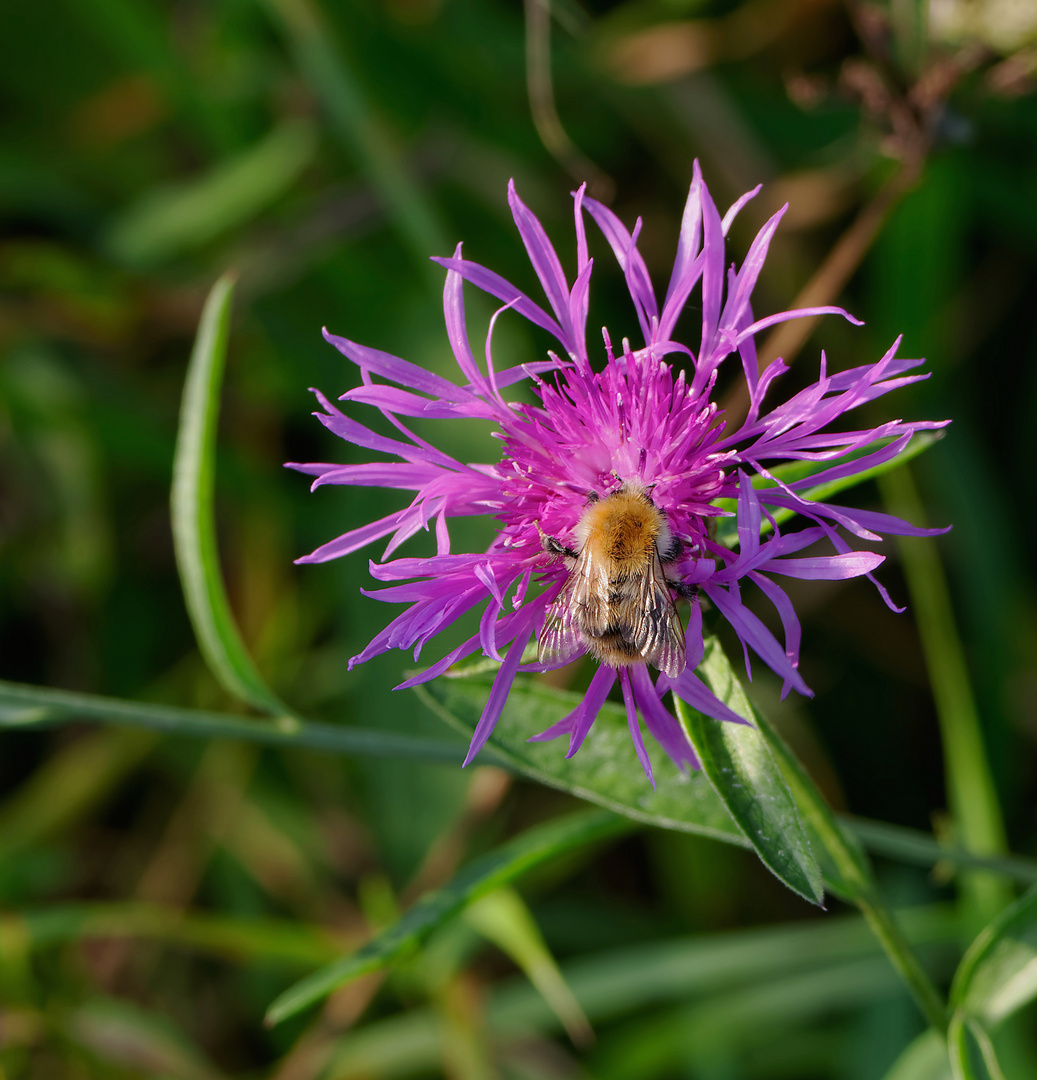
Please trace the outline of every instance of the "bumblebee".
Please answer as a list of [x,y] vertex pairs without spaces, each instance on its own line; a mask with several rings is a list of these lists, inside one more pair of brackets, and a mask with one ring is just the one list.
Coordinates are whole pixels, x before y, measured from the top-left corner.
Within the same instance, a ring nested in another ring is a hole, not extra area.
[[558,597],[548,610],[538,644],[538,658],[543,663],[566,662],[588,649],[603,663],[618,668],[647,662],[674,678],[686,668],[686,648],[683,628],[674,604],[673,591],[684,592],[666,578],[665,567],[679,556],[682,543],[673,535],[666,518],[642,486],[629,483],[603,499],[592,496],[575,529],[576,548],[570,548],[541,533],[545,552],[564,559],[570,573]]

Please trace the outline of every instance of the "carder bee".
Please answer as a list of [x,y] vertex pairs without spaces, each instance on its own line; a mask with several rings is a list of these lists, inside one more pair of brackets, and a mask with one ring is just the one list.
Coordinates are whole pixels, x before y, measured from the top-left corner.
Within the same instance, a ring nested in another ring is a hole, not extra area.
[[575,550],[541,533],[545,552],[563,558],[570,570],[561,592],[549,608],[538,644],[539,661],[551,663],[572,659],[587,649],[602,662],[616,668],[648,662],[671,677],[678,677],[687,665],[684,632],[674,604],[673,591],[683,594],[681,586],[666,579],[665,567],[680,555],[682,544],[673,534],[665,517],[642,486],[626,482],[620,489],[604,498],[592,496],[575,529]]

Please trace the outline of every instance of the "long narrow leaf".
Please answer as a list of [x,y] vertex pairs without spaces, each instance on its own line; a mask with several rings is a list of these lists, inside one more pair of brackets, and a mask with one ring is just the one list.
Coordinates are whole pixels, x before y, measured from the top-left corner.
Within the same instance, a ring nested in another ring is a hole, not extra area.
[[529,830],[495,850],[471,862],[447,886],[426,895],[397,922],[388,927],[358,951],[300,981],[276,999],[268,1011],[266,1019],[269,1025],[277,1024],[327,996],[339,987],[365,974],[386,967],[401,955],[417,946],[435,929],[462,910],[466,905],[512,881],[530,869],[562,853],[627,831],[631,826],[620,817],[599,811],[588,811],[570,815]]
[[[950,589],[935,541],[924,537],[899,537],[898,546],[924,654],[941,732],[948,798],[956,832],[964,847],[981,855],[998,856],[1007,849],[1005,827],[987,750],[979,706],[970,678],[967,653],[959,633]],[[979,873],[963,876],[963,891],[972,907],[977,930],[1003,910],[1011,898],[1004,882],[988,874]],[[921,522],[925,513],[908,469],[887,476],[879,487],[891,512]]]
[[75,720],[93,720],[130,727],[137,727],[193,737],[239,739],[268,745],[291,746],[367,756],[400,758],[452,764],[459,767],[464,757],[464,747],[436,739],[425,739],[391,731],[318,723],[287,715],[270,720],[254,720],[228,714],[117,699],[0,681],[0,729],[44,726]]
[[166,942],[244,963],[274,962],[303,968],[330,960],[344,947],[343,937],[318,926],[285,920],[224,915],[200,911],[190,911],[148,903],[131,901],[58,904],[0,916],[0,933],[13,935],[29,949],[43,949],[68,942],[93,939],[140,938]]
[[[592,1024],[634,1014],[650,1015],[669,1003],[694,1003],[696,998],[714,999],[731,992],[766,984],[777,997],[791,975],[832,972],[840,980],[871,957],[879,966],[879,946],[861,919],[848,915],[792,924],[649,942],[571,959],[562,964],[562,973]],[[415,1010],[372,1023],[343,1037],[326,1075],[328,1079],[415,1075],[434,1070],[440,1054],[439,1033],[432,1010]],[[561,1024],[537,992],[522,978],[490,990],[486,1011],[492,1034],[501,1043],[537,1032],[556,1032]],[[961,920],[947,907],[904,910],[902,920],[914,945],[953,951]],[[898,992],[894,974],[886,967],[887,977],[868,997],[879,1000]],[[819,1004],[817,1014],[830,1011]],[[643,1075],[631,1069],[628,1076]]]
[[958,1010],[992,1028],[1037,997],[1037,886],[999,914],[974,941],[960,964],[952,986],[951,1003]]
[[174,548],[186,604],[200,649],[213,673],[227,692],[263,711],[282,714],[288,711],[264,682],[242,642],[229,605],[220,568],[214,514],[216,433],[220,390],[227,349],[234,278],[226,274],[213,285],[203,310],[185,383],[174,464],[171,506]]
[[846,815],[835,814],[834,818],[870,852],[924,867],[932,867],[939,863],[965,868],[978,868],[992,871],[1007,879],[1030,885],[1037,884],[1037,860],[1019,855],[985,856],[968,851],[959,845],[950,845],[940,841],[931,835],[908,827]]
[[[798,804],[769,750],[765,738],[755,726],[716,722],[676,699],[677,714],[715,791],[766,866],[786,885],[812,903],[823,903],[823,881]],[[750,721],[754,712],[719,644],[713,639],[707,643],[705,656],[698,670],[715,694],[737,713]]]
[[532,914],[520,895],[513,888],[505,887],[487,895],[469,906],[464,915],[465,921],[487,939],[496,945],[523,971],[561,1021],[574,1045],[585,1046],[593,1041],[593,1032],[578,1002],[562,976],[555,958],[548,947]]

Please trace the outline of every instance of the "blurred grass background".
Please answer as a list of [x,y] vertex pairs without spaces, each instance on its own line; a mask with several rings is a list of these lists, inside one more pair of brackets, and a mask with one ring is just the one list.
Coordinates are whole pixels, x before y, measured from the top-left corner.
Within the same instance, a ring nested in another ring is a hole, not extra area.
[[[465,241],[465,253],[530,290],[534,286],[504,198],[510,176],[573,266],[570,190],[585,177],[627,222],[643,215],[642,248],[658,285],[666,281],[695,157],[721,207],[762,181],[731,235],[736,259],[773,209],[791,202],[757,292],[758,313],[785,308],[811,282],[867,321],[860,331],[830,319],[813,333],[786,382],[812,380],[822,346],[836,370],[873,361],[903,332],[902,355],[926,355],[933,378],[879,404],[904,416],[955,419],[948,438],[911,467],[930,523],[955,525],[939,543],[1012,850],[1037,855],[1033,462],[1037,453],[1037,96],[1037,18],[996,0],[846,4],[822,0],[555,2],[552,13],[510,0],[41,0],[0,9],[0,677],[177,705],[234,710],[197,655],[176,577],[168,517],[170,471],[185,364],[206,290],[226,268],[240,273],[221,421],[217,511],[224,569],[244,638],[278,694],[309,716],[439,735],[438,721],[392,687],[412,661],[394,653],[347,674],[346,662],[392,614],[360,594],[368,552],[319,567],[293,568],[292,559],[399,504],[394,493],[327,488],[314,495],[282,461],[361,460],[310,417],[312,385],[334,397],[355,385],[355,372],[319,335],[328,328],[454,377],[442,321],[441,274],[426,259]],[[553,954],[598,994],[595,1043],[578,1050],[532,1014],[513,964],[461,924],[444,931],[420,959],[336,994],[320,1017],[263,1030],[264,1007],[300,974],[356,942],[473,853],[567,806],[564,798],[494,772],[203,743],[132,730],[82,726],[3,733],[0,770],[0,1070],[12,1077],[251,1076],[660,1077],[878,1080],[922,1023],[881,958],[796,976],[763,964],[796,928],[753,929],[818,919],[745,852],[686,836],[651,830],[539,873],[523,889]],[[761,670],[753,689],[839,808],[944,835],[949,827],[939,726],[913,612],[890,614],[866,582],[806,583],[793,596],[804,622],[803,671],[817,698],[783,703]],[[635,980],[686,940],[739,942],[748,933],[763,967],[702,992],[677,980],[654,1007]],[[619,338],[637,327],[619,274],[598,259],[591,321]],[[883,885],[904,905],[953,896],[945,878],[883,863]],[[475,425],[421,429],[466,460],[492,460],[496,445]],[[499,363],[539,358],[547,342],[505,317],[495,339]],[[892,543],[880,576],[900,603],[909,596]],[[851,497],[880,507],[877,487]]]

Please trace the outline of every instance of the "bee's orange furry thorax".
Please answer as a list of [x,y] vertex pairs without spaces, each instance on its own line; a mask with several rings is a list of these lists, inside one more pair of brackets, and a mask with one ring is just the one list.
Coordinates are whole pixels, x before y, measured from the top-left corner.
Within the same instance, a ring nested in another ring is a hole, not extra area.
[[609,561],[620,574],[633,572],[643,567],[651,557],[660,534],[662,522],[660,513],[641,492],[625,491],[613,495],[588,507],[580,523],[583,540]]

